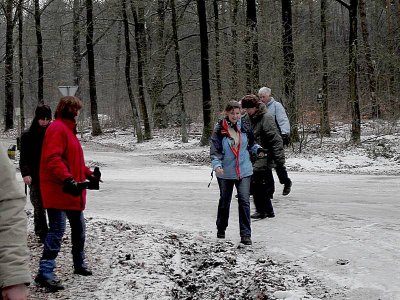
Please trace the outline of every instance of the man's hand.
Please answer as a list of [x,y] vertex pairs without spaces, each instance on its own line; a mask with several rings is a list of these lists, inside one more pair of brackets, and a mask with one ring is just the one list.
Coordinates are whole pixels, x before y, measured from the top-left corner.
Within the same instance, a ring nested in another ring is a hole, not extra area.
[[258,148],[260,149],[257,149],[257,157],[260,158],[265,158],[263,157],[267,156],[266,150],[262,148]]
[[2,288],[2,299],[5,300],[26,300],[28,295],[28,289],[26,285],[24,284],[19,284],[15,285]]
[[283,145],[285,146],[289,146],[290,144],[290,136],[286,134],[282,134],[281,136],[283,141]]
[[24,183],[29,186],[30,184],[31,186],[32,181],[32,177],[30,176],[24,176],[23,179]]

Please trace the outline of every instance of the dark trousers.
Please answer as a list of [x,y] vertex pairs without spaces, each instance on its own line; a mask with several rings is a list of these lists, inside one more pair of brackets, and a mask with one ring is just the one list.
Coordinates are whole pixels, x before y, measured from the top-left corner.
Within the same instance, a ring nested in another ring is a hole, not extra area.
[[85,257],[84,253],[85,235],[85,223],[84,216],[82,211],[66,210],[52,209],[48,209],[49,225],[49,230],[44,245],[42,260],[55,260],[61,248],[62,238],[64,234],[66,226],[66,218],[68,218],[71,229],[71,238],[73,262],[75,268],[80,268],[84,266],[84,261]]
[[240,236],[242,237],[247,236],[251,236],[250,215],[250,203],[249,199],[250,191],[251,176],[238,180],[234,180],[217,178],[219,186],[220,192],[220,196],[218,208],[217,219],[216,223],[218,231],[225,231],[228,226],[229,217],[231,200],[232,199],[233,187],[236,186],[238,197],[239,220]]
[[289,179],[288,174],[285,166],[283,165],[279,166],[276,166],[275,169],[277,175],[279,180],[280,184],[290,184],[291,182],[290,177]]
[[40,192],[40,185],[37,183],[32,183],[29,188],[30,190],[30,200],[34,209],[34,230],[36,235],[43,241],[45,240],[48,230],[47,220],[46,215],[46,210],[44,209]]
[[274,180],[271,169],[260,171],[255,171],[252,177],[252,183],[251,181],[252,188],[252,192],[255,206],[258,213],[263,214],[274,214],[274,212],[271,200],[275,191]]

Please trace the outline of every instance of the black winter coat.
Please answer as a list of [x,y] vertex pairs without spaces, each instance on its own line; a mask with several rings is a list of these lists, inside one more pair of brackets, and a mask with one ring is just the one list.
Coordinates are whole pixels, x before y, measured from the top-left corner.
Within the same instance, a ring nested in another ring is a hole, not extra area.
[[30,128],[24,131],[21,136],[21,140],[20,159],[19,164],[21,172],[22,177],[28,176],[32,176],[32,183],[36,184],[39,183],[39,175],[42,146],[46,129],[42,127],[38,124],[38,120],[35,118],[32,122]]
[[256,158],[253,165],[254,171],[261,171],[270,168],[274,167],[276,165],[280,166],[285,164],[285,154],[283,146],[283,142],[276,125],[274,120],[269,114],[268,116],[266,108],[263,103],[259,103],[256,114],[250,117],[251,126],[256,140],[257,142],[263,149],[267,150],[267,158]]

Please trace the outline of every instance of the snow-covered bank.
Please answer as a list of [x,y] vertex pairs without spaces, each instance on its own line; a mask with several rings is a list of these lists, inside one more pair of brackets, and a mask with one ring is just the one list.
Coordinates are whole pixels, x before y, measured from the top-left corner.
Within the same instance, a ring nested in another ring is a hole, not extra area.
[[[343,295],[324,286],[316,279],[310,277],[299,269],[289,263],[277,263],[270,257],[256,255],[252,247],[241,246],[232,242],[209,237],[207,233],[203,235],[154,227],[133,225],[125,222],[88,218],[87,223],[87,239],[86,252],[89,263],[94,272],[94,276],[86,277],[72,274],[69,231],[65,236],[62,249],[58,258],[56,273],[67,289],[50,295],[46,290],[33,285],[30,289],[30,299],[116,299],[120,300],[143,299],[265,299],[340,299]],[[37,270],[37,264],[42,250],[32,233],[32,217],[30,217],[30,231],[29,242],[32,258],[31,263],[33,275]]]

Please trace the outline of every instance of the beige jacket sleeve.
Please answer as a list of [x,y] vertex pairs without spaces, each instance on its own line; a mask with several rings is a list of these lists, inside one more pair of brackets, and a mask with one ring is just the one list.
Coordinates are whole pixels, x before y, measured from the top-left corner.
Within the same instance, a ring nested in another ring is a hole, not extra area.
[[0,144],[0,288],[23,283],[30,283],[31,279],[29,267],[29,260],[30,258],[27,245],[27,218],[24,209],[26,202],[26,198],[21,186],[18,183],[16,179],[15,168],[11,163],[3,147]]

